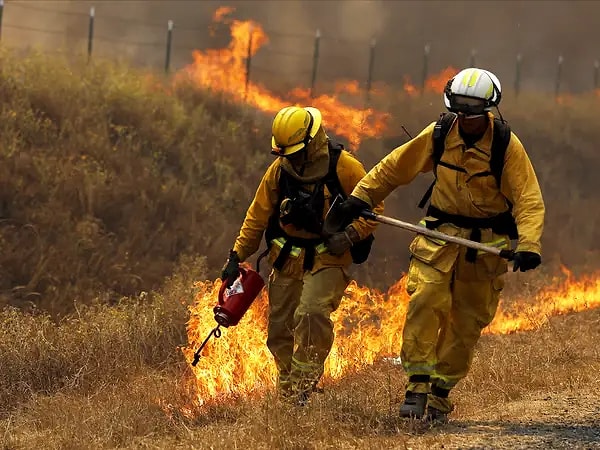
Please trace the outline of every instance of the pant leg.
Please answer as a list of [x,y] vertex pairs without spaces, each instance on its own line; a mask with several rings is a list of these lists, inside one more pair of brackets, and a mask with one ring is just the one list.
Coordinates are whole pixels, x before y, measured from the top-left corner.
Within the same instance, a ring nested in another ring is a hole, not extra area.
[[286,391],[291,389],[290,377],[292,356],[294,347],[294,314],[298,306],[302,289],[302,281],[281,274],[274,270],[270,276],[268,285],[269,309],[267,345],[274,358],[279,374],[278,384],[281,390]]
[[[436,378],[435,385],[446,390],[452,389],[460,380],[466,376],[470,368],[475,348],[482,331],[493,319],[497,309],[501,291],[504,285],[503,274],[505,270],[506,263],[494,255],[486,255],[477,259],[475,263],[461,262],[461,264],[473,264],[468,270],[459,270],[457,278],[454,282],[452,294],[452,307],[449,319],[446,326],[441,330],[437,352]],[[460,275],[468,272],[468,276]]]
[[434,374],[437,361],[436,350],[439,330],[445,322],[451,307],[451,286],[453,274],[452,270],[443,272],[413,257],[409,267],[407,286],[407,290],[411,297],[408,307],[403,332],[403,340],[401,352],[401,358],[403,367],[409,377],[409,383],[407,390],[426,393],[429,389],[429,384],[423,381],[411,382],[411,377],[416,380],[420,376],[430,376]]
[[304,284],[299,305],[294,315],[295,331],[294,335],[295,347],[292,359],[291,372],[292,385],[299,391],[311,390],[323,374],[325,361],[330,351],[334,340],[333,323],[329,316],[338,308],[349,280],[343,268],[324,268],[313,274],[307,271],[303,279]]

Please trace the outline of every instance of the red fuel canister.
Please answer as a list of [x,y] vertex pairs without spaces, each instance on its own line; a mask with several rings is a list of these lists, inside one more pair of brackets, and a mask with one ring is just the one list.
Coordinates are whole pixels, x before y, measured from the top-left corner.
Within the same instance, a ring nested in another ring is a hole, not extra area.
[[253,270],[240,267],[240,275],[228,289],[225,282],[221,285],[218,297],[218,303],[213,310],[215,319],[217,323],[225,327],[233,326],[237,325],[265,285],[264,281],[260,274]]

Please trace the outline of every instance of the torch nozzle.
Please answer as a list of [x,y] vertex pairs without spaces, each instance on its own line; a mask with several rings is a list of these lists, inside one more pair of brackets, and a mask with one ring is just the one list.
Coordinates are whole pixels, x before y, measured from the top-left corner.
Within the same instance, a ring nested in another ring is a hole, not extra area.
[[199,361],[201,353],[201,352],[213,334],[217,339],[221,336],[220,323],[218,326],[211,330],[211,331],[200,346],[196,351],[194,354],[194,357],[192,362],[192,366],[196,366]]

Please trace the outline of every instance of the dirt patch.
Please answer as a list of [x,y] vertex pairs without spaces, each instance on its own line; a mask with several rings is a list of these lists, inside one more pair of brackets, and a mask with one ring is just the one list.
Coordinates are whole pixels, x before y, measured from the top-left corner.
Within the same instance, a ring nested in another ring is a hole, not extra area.
[[[493,406],[476,414],[455,418],[446,425],[428,426],[419,423],[405,424],[416,436],[410,439],[406,448],[483,449],[600,449],[600,397],[597,393],[589,392],[568,392],[549,394],[535,394],[529,398]],[[427,440],[433,436],[437,438],[433,447]]]

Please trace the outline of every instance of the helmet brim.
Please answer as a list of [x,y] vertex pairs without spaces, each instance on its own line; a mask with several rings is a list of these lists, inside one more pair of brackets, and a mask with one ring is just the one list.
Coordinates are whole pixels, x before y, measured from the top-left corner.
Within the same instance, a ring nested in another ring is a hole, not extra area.
[[[306,144],[303,142],[296,144],[284,147],[282,152],[276,150],[280,148],[277,144],[273,135],[272,137],[272,154],[279,156],[289,156],[305,148]],[[309,107],[303,108],[311,115],[313,120],[311,128],[308,132],[311,139],[315,137],[318,131],[322,124],[322,116],[321,112],[317,108]]]
[[309,132],[311,139],[314,138],[322,124],[322,116],[321,111],[317,109],[312,107],[305,107],[304,109],[311,114],[311,115],[313,119],[313,124]]
[[300,143],[288,146],[283,148],[283,151],[278,151],[281,147],[278,146],[276,142],[274,137],[272,137],[272,154],[279,156],[288,156],[293,154],[303,149],[305,146],[304,142],[300,142]]

